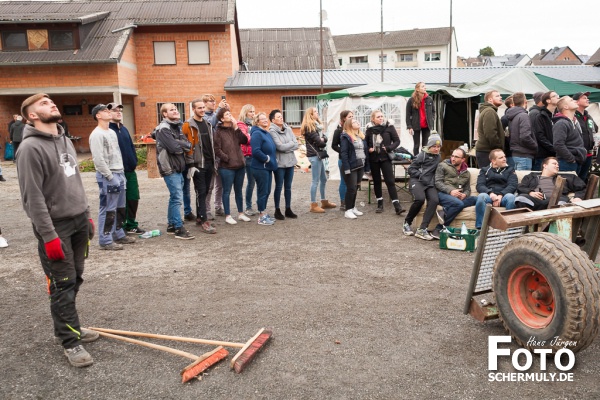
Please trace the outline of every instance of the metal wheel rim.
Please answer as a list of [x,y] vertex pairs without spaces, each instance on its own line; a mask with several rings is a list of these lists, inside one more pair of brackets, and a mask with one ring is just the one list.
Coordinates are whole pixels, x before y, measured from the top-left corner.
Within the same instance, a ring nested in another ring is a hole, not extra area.
[[507,294],[508,300],[514,314],[524,324],[531,328],[540,329],[549,325],[554,317],[555,311],[555,300],[553,292],[545,276],[537,269],[528,265],[524,265],[516,268],[509,276]]

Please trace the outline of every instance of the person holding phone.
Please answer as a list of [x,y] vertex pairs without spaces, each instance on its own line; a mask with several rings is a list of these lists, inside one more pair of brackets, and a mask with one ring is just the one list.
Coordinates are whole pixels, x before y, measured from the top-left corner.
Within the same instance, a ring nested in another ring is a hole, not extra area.
[[367,148],[374,186],[374,190],[377,200],[377,206],[376,213],[383,213],[382,174],[397,215],[399,215],[404,211],[399,201],[395,183],[395,178],[392,163],[388,154],[397,148],[400,144],[399,136],[395,128],[384,116],[382,110],[374,110],[371,115],[371,122],[367,125],[366,134]]

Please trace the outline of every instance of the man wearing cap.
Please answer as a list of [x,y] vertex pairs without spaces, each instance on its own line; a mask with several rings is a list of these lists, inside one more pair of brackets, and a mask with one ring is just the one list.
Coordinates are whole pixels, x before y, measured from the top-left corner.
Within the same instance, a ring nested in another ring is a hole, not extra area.
[[578,103],[569,96],[564,96],[557,102],[557,112],[553,118],[553,144],[559,164],[560,172],[574,171],[579,175],[582,165],[586,162],[587,152],[582,137],[582,130],[580,124],[575,116],[575,112],[578,108]]
[[121,153],[116,133],[109,128],[112,104],[98,104],[92,110],[92,115],[99,125],[93,130],[89,138],[90,149],[96,172],[96,178],[99,188],[99,215],[98,220],[99,242],[101,250],[123,250],[122,245],[134,243],[135,239],[127,237],[123,229],[123,224],[125,220],[125,196],[126,184]]
[[534,116],[530,115],[532,129],[538,145],[538,149],[532,167],[532,171],[542,171],[542,163],[545,158],[555,156],[555,152],[553,144],[552,123],[552,117],[556,107],[559,97],[557,93],[553,91],[550,91],[543,94],[542,99],[543,106]]
[[479,108],[479,114],[477,130],[478,138],[475,146],[476,150],[476,157],[479,169],[490,165],[489,154],[493,149],[504,149],[505,136],[504,129],[497,113],[498,108],[504,103],[499,91],[493,90],[487,92],[484,97],[484,102]]
[[590,168],[592,163],[592,153],[595,143],[594,138],[594,134],[598,132],[598,127],[586,109],[590,104],[588,96],[589,96],[590,92],[580,92],[573,95],[573,99],[578,103],[578,108],[575,112],[575,116],[578,121],[582,131],[582,138],[587,152],[586,156],[586,160],[582,165],[578,175],[585,183],[588,177]]
[[94,227],[77,162],[77,154],[70,140],[65,137],[63,130],[56,122],[62,117],[56,106],[47,94],[39,93],[24,100],[21,109],[22,116],[32,123],[25,126],[17,164],[18,177],[23,207],[33,226],[33,232],[38,241],[38,253],[47,282],[51,315],[53,320],[55,341],[61,344],[71,366],[84,367],[93,364],[93,359],[81,344],[97,340],[99,333],[81,328],[76,307],[76,297],[83,281],[82,277],[88,242],[94,235]]
[[532,118],[540,111],[543,106],[542,97],[544,93],[545,92],[535,92],[533,95],[533,100],[534,104],[528,109],[530,119],[534,119]]
[[125,213],[126,216],[123,228],[127,234],[140,235],[146,232],[144,229],[140,228],[136,218],[139,200],[140,199],[137,175],[135,171],[137,166],[138,160],[135,147],[128,129],[122,124],[123,114],[122,115],[123,106],[115,103],[109,103],[111,118],[109,128],[116,133],[123,163],[125,179],[126,179],[126,196]]
[[[404,235],[409,236],[413,235],[418,238],[425,240],[439,239],[439,235],[433,236],[426,230],[436,211],[439,202],[438,195],[435,185],[435,176],[438,165],[440,162],[440,153],[442,142],[440,136],[434,131],[429,137],[426,145],[423,149],[413,160],[408,170],[410,177],[410,191],[414,198],[413,204],[411,206],[405,219],[403,230]],[[425,202],[426,199],[427,203],[422,222],[419,228],[414,233],[411,227],[413,220],[418,214]]]

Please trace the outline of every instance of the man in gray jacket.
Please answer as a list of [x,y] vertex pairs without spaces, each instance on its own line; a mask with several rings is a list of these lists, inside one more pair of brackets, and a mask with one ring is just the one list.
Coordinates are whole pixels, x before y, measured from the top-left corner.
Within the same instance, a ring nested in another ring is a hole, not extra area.
[[51,313],[54,325],[55,341],[60,342],[71,365],[78,367],[84,367],[93,364],[93,359],[81,344],[93,341],[99,338],[99,333],[81,328],[76,307],[76,297],[83,281],[82,277],[88,242],[94,235],[94,227],[77,162],[77,155],[71,141],[66,138],[62,129],[56,122],[61,118],[60,112],[47,94],[39,93],[24,100],[21,109],[24,118],[32,122],[33,126],[27,125],[24,129],[24,137],[20,149],[20,156],[17,161],[17,169],[23,207],[32,223],[34,234],[38,241],[38,252],[47,282]]
[[166,103],[161,106],[161,112],[163,119],[155,130],[155,134],[157,145],[157,162],[160,174],[164,179],[170,194],[167,217],[168,222],[167,233],[174,234],[177,239],[187,240],[195,238],[184,228],[181,214],[181,207],[183,203],[183,192],[184,178],[183,173],[186,169],[186,162],[184,152],[189,152],[192,148],[191,144],[182,133],[181,126],[180,114],[176,106],[171,103]]
[[98,223],[100,248],[104,250],[123,250],[122,244],[129,244],[134,243],[135,239],[126,236],[123,227],[126,217],[126,182],[121,154],[116,133],[109,128],[111,117],[111,105],[98,104],[92,110],[92,115],[99,125],[93,130],[89,138],[89,143],[96,172],[96,178],[99,188],[99,212]]
[[531,170],[533,162],[537,152],[537,142],[531,128],[530,118],[526,109],[525,109],[527,102],[524,92],[518,92],[513,95],[514,106],[510,108],[506,111],[506,115],[509,121],[510,139],[510,148],[515,170]]

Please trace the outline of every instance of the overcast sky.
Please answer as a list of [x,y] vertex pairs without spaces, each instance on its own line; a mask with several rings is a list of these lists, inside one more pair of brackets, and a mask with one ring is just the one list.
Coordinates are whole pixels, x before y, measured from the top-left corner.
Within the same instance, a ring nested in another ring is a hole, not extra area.
[[[553,47],[569,46],[577,54],[591,56],[600,46],[600,31],[597,27],[597,21],[600,16],[600,0],[559,1],[555,0],[511,0],[491,1],[453,0],[453,20],[458,42],[458,56],[477,56],[481,48],[491,46],[496,55],[524,53],[532,57],[542,49],[548,50]],[[240,28],[319,27],[319,0],[236,0]],[[450,0],[383,0],[383,31],[450,26]],[[322,0],[323,8],[327,13],[328,20],[323,23],[335,35],[369,32],[379,32],[381,28],[380,0]]]

